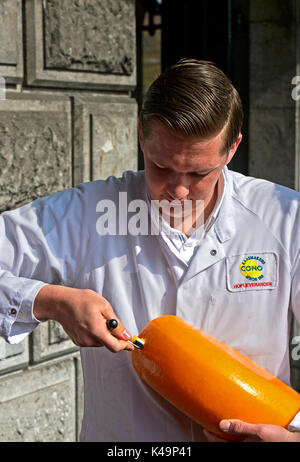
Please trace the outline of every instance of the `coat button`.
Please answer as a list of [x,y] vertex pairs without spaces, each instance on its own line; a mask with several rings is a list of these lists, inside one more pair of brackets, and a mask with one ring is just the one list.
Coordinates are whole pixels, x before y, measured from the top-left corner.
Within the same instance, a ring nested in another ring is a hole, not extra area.
[[213,249],[210,251],[210,253],[213,257],[214,256],[217,254],[217,250]]

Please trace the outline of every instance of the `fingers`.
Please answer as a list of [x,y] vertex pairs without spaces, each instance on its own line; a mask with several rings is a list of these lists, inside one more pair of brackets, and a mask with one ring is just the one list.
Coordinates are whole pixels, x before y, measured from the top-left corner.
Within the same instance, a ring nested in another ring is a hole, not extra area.
[[132,351],[134,348],[128,341],[132,336],[127,330],[123,324],[115,315],[111,307],[109,311],[110,318],[106,318],[106,323],[107,331],[110,334],[104,337],[103,343],[109,350],[113,352],[117,352],[123,350]]
[[229,420],[223,420],[219,423],[219,427],[223,432],[231,434],[248,435],[247,441],[261,441],[260,434],[262,425],[258,424],[253,424],[247,423],[237,419],[231,419]]
[[[127,341],[132,337],[122,323],[116,316],[110,302],[94,291],[89,289],[73,289],[69,288],[64,298],[64,302],[68,309],[59,309],[60,317],[58,320],[72,340],[77,345],[81,347],[99,347],[104,346],[112,352],[117,352],[124,350],[132,351],[135,348]],[[109,329],[107,325],[107,320],[116,319],[117,325]]]
[[102,341],[103,346],[104,346],[112,352],[115,353],[119,352],[123,350],[131,351],[135,348],[130,344],[125,341],[118,339],[112,335],[110,334],[109,336],[104,338]]
[[[102,315],[105,319],[107,323],[107,327],[114,336],[120,339],[125,341],[129,340],[132,336],[127,330],[120,320],[116,316],[111,305],[110,304],[106,299],[103,299],[103,306],[101,310]],[[117,322],[115,326],[113,322],[111,326],[108,324],[114,320]]]
[[219,424],[219,428],[223,431],[229,433],[240,433],[238,434],[244,433],[252,435],[256,435],[258,430],[258,425],[253,424],[249,424],[236,419],[233,419],[229,420],[222,420]]
[[126,341],[133,337],[132,336],[127,330],[124,326],[121,321],[116,318],[112,318],[106,321],[107,325],[108,328],[114,336],[118,338]]
[[102,341],[103,345],[113,352],[118,352],[125,349],[126,350],[131,351],[135,348],[127,341],[133,337],[128,331],[120,320],[115,314],[112,307],[108,301],[103,298],[103,305],[101,310],[101,314],[105,322],[106,331],[108,335],[102,336]]
[[[123,350],[132,351],[134,348],[128,341],[131,337],[130,333],[126,330],[123,324],[117,319],[115,315],[109,320],[103,318],[104,325],[101,336],[101,341],[102,345],[109,349],[112,352],[118,352]],[[113,319],[116,323],[108,323]]]
[[246,442],[282,442],[291,440],[291,432],[282,427],[276,425],[266,424],[253,424],[247,423],[237,419],[232,419],[228,420],[222,420],[219,424],[219,428],[223,431],[227,433],[234,434],[242,434],[248,436],[243,440]]

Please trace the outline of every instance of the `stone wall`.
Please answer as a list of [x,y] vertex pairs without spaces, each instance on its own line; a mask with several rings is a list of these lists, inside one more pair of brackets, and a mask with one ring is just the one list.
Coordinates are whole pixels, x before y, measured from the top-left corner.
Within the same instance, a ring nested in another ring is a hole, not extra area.
[[[135,31],[135,0],[16,0],[0,0],[0,74],[5,80],[6,99],[0,99],[0,211],[15,208],[37,198],[62,190],[82,182],[106,177],[112,174],[121,175],[124,170],[137,168],[137,107],[131,93],[136,84]],[[80,429],[83,405],[83,389],[79,351],[56,322],[42,323],[26,340],[17,345],[10,345],[0,338],[0,441],[77,441]]]

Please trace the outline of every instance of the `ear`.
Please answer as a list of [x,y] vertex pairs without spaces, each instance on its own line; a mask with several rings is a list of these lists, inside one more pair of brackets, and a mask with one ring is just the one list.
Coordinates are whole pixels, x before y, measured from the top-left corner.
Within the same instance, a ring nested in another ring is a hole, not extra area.
[[225,165],[229,164],[229,163],[232,159],[242,139],[242,134],[240,133],[237,139],[230,149]]
[[141,149],[143,149],[143,137],[141,123],[139,118],[138,120],[138,133],[139,141]]

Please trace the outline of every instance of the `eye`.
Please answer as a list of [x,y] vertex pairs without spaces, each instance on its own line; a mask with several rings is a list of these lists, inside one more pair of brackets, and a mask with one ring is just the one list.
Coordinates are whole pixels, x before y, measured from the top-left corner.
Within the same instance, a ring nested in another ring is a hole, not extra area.
[[194,172],[190,174],[192,175],[191,176],[195,177],[196,178],[200,178],[198,179],[206,177],[208,174],[208,173],[203,174],[199,174],[199,173]]

